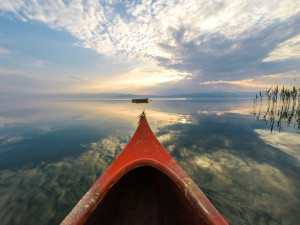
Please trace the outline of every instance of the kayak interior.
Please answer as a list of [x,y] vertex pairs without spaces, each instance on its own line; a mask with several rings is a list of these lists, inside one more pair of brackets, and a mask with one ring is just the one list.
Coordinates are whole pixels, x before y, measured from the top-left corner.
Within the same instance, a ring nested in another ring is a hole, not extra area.
[[157,169],[149,166],[143,166],[134,169],[125,174],[108,192],[92,213],[88,219],[84,224],[87,225],[103,224],[116,225],[156,225],[160,224],[165,225],[169,224],[178,225],[187,225],[202,224],[195,211],[186,197],[180,190],[172,179]]

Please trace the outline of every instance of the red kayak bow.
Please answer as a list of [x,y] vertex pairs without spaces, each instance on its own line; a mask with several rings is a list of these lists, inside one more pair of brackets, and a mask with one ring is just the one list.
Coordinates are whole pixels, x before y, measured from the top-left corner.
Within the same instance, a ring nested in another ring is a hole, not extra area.
[[63,220],[62,225],[90,225],[95,224],[126,225],[136,225],[181,224],[188,225],[192,224],[219,225],[224,225],[228,224],[199,188],[175,161],[159,142],[151,130],[143,112],[140,116],[138,128],[128,144],[86,194],[82,198],[65,219]]

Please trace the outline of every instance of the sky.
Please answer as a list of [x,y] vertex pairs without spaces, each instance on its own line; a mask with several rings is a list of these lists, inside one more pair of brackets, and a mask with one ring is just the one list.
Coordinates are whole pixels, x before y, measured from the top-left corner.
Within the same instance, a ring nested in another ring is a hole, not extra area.
[[155,94],[179,94],[221,91],[253,91],[262,90],[277,85],[299,85],[300,75],[300,0],[147,0],[141,1],[113,0],[0,0],[0,92],[4,93],[108,93]]

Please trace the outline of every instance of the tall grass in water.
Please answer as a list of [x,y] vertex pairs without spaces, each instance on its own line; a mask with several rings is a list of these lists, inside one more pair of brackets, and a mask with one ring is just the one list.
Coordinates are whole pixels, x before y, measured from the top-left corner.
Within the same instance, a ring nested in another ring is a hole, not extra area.
[[270,125],[271,133],[276,126],[280,132],[284,126],[288,127],[292,126],[296,128],[299,133],[300,129],[300,88],[295,86],[291,88],[284,87],[284,85],[281,89],[277,86],[274,88],[270,88],[265,91],[261,91],[255,96],[253,108],[253,116],[258,120],[262,120],[267,124],[265,125]]

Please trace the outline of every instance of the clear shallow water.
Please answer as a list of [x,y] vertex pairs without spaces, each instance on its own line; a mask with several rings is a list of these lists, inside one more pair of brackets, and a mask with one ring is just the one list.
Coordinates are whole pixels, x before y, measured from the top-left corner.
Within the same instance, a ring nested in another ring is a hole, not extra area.
[[271,133],[264,123],[256,120],[251,116],[252,100],[154,100],[148,104],[132,104],[128,101],[43,101],[35,99],[15,102],[1,102],[0,114],[0,220],[2,225],[25,224],[59,224],[82,196],[96,180],[127,143],[136,128],[138,120],[137,116],[145,109],[149,123],[159,140],[175,159],[200,187],[230,224],[297,224],[299,220],[300,196],[300,134],[289,131]]

